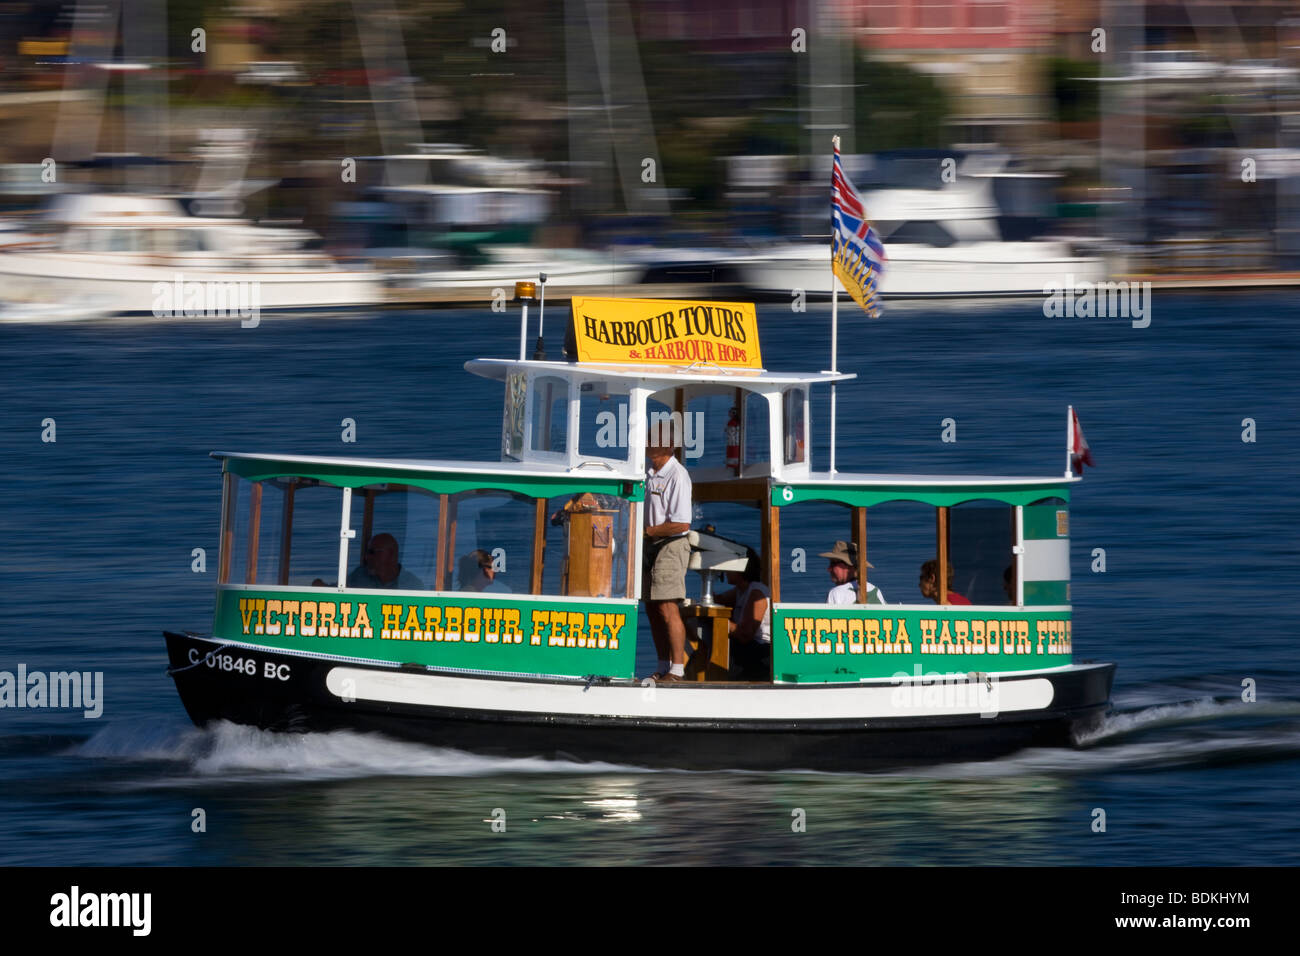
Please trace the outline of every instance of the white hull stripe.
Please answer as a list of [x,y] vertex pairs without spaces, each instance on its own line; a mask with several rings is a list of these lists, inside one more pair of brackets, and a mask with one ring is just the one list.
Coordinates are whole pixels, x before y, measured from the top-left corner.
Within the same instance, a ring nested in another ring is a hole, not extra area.
[[331,668],[326,677],[327,690],[342,700],[448,708],[460,711],[503,712],[590,717],[704,720],[838,720],[977,715],[1040,710],[1048,707],[1054,699],[1054,684],[1044,678],[1011,681],[908,684],[898,686],[714,688],[704,685],[683,687],[574,685],[495,681],[430,674],[384,672],[342,666]]

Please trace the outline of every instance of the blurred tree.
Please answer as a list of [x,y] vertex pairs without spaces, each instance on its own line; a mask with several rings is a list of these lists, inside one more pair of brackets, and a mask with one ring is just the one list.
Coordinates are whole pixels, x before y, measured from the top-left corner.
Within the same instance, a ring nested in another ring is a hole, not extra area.
[[940,147],[948,145],[947,123],[952,111],[949,94],[934,79],[903,64],[883,62],[867,58],[858,63],[855,103],[856,141],[859,150],[869,152],[912,147]]
[[1091,122],[1100,117],[1100,85],[1097,81],[1101,74],[1100,63],[1094,60],[1082,61],[1059,57],[1051,57],[1045,63],[1046,85],[1052,104],[1057,123]]

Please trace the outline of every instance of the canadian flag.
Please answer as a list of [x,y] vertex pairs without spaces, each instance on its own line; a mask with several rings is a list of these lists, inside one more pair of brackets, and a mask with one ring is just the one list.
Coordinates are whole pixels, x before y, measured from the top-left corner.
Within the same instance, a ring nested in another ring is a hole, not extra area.
[[1084,465],[1095,466],[1088,443],[1082,431],[1078,417],[1071,405],[1069,411],[1069,433],[1068,448],[1070,464],[1075,474],[1082,475]]

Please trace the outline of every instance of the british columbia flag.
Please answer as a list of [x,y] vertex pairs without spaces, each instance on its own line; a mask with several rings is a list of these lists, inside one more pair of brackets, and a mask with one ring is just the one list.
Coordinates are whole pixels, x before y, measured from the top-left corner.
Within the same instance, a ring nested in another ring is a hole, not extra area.
[[838,140],[835,136],[832,187],[832,259],[833,271],[851,297],[872,317],[878,316],[878,281],[884,271],[887,258],[879,236],[867,221],[864,208],[852,185],[843,172]]

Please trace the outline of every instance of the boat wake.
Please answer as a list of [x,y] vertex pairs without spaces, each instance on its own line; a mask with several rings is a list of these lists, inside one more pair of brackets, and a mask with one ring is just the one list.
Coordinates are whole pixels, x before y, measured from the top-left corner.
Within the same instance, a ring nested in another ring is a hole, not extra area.
[[1236,697],[1226,698],[1205,697],[1133,707],[1110,712],[1097,728],[1078,739],[1078,749],[1029,749],[997,760],[942,765],[924,769],[922,776],[944,778],[985,777],[1043,773],[1058,776],[1090,775],[1115,771],[1158,771],[1178,768],[1288,760],[1300,755],[1300,701],[1291,700],[1245,703]]
[[[146,773],[127,773],[122,781],[126,786],[179,786],[295,780],[328,780],[391,776],[418,777],[470,777],[509,774],[655,773],[638,766],[536,757],[516,758],[486,756],[347,730],[304,734],[275,733],[221,721],[200,730],[188,724],[150,722],[108,725],[89,738],[62,738],[62,751],[67,756],[130,764]],[[1040,774],[1075,776],[1115,771],[1157,771],[1170,768],[1290,759],[1300,755],[1300,700],[1243,703],[1240,699],[1204,697],[1113,710],[1097,728],[1079,740],[1077,749],[1030,749],[995,760],[941,764],[873,773],[869,776],[908,776],[938,779]],[[12,748],[43,750],[53,745],[49,738],[34,738]]]
[[136,725],[107,727],[68,752],[71,756],[105,760],[136,761],[164,764],[167,785],[184,785],[187,781],[210,786],[212,782],[251,782],[286,779],[307,780],[350,779],[377,776],[448,776],[459,777],[521,773],[600,773],[630,769],[612,764],[533,758],[493,757],[396,740],[379,735],[345,731],[302,734],[270,732],[222,721],[201,729],[186,725],[160,728]]

